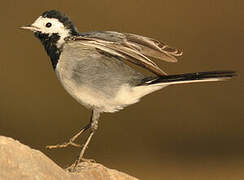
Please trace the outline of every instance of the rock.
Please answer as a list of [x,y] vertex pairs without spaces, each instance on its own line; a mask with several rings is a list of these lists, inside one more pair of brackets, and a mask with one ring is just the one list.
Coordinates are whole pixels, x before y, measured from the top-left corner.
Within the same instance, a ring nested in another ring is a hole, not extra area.
[[102,164],[85,162],[80,163],[77,167],[75,172],[69,172],[63,169],[56,164],[50,159],[41,152],[37,150],[32,149],[11,138],[0,136],[0,180],[63,180],[104,180],[102,179],[111,180],[135,180],[137,179],[122,172],[104,167]]

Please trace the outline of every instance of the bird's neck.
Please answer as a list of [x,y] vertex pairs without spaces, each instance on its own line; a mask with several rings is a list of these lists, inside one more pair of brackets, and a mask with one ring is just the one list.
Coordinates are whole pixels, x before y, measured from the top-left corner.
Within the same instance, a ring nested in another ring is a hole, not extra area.
[[57,47],[59,46],[57,46],[58,41],[62,38],[57,34],[53,34],[50,36],[49,34],[35,33],[35,35],[42,43],[47,53],[51,60],[52,65],[55,71],[62,49],[62,46]]

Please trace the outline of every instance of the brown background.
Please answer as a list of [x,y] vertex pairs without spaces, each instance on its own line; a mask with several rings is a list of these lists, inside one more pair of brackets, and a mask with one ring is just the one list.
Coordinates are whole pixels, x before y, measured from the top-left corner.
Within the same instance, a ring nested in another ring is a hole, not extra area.
[[57,0],[29,1],[8,1],[1,2],[0,13],[0,48],[1,52],[0,63],[0,134],[13,137],[34,148],[39,149],[64,168],[75,160],[79,152],[77,148],[72,148],[53,150],[45,150],[44,145],[60,143],[66,140],[89,121],[90,111],[81,106],[66,93],[56,78],[49,60],[40,43],[31,33],[18,30],[19,26],[32,23],[43,11],[51,9],[58,9],[69,15],[80,31],[107,30],[114,30],[122,32],[130,32],[152,37],[184,50],[184,55],[177,64],[158,62],[161,67],[171,74],[176,73],[224,69],[232,69],[238,71],[239,76],[232,81],[172,86],[143,98],[141,102],[115,114],[103,114],[99,129],[91,143],[85,157],[94,159],[109,167],[118,169],[143,179],[177,179],[181,180],[202,179],[244,179],[244,85],[242,77],[244,62],[243,50],[244,38],[243,10],[244,4],[242,0],[229,1],[225,0],[208,0],[202,1],[188,0],[184,1],[176,0],[133,1],[129,0],[119,1],[100,0],[64,1]]

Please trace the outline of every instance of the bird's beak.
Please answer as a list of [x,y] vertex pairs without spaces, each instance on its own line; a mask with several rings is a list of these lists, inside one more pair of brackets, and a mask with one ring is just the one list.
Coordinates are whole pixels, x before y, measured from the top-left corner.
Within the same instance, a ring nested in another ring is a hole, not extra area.
[[20,29],[29,30],[34,31],[35,32],[39,30],[39,28],[35,26],[31,25],[28,25],[20,27]]

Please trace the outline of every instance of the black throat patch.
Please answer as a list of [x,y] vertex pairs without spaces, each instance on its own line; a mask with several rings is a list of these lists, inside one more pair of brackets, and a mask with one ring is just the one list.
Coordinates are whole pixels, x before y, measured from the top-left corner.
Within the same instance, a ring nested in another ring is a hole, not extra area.
[[51,60],[52,65],[55,71],[62,49],[57,47],[57,42],[60,38],[60,36],[56,33],[52,34],[52,35],[40,33],[41,32],[35,32],[35,37],[37,37],[42,43],[47,53]]

